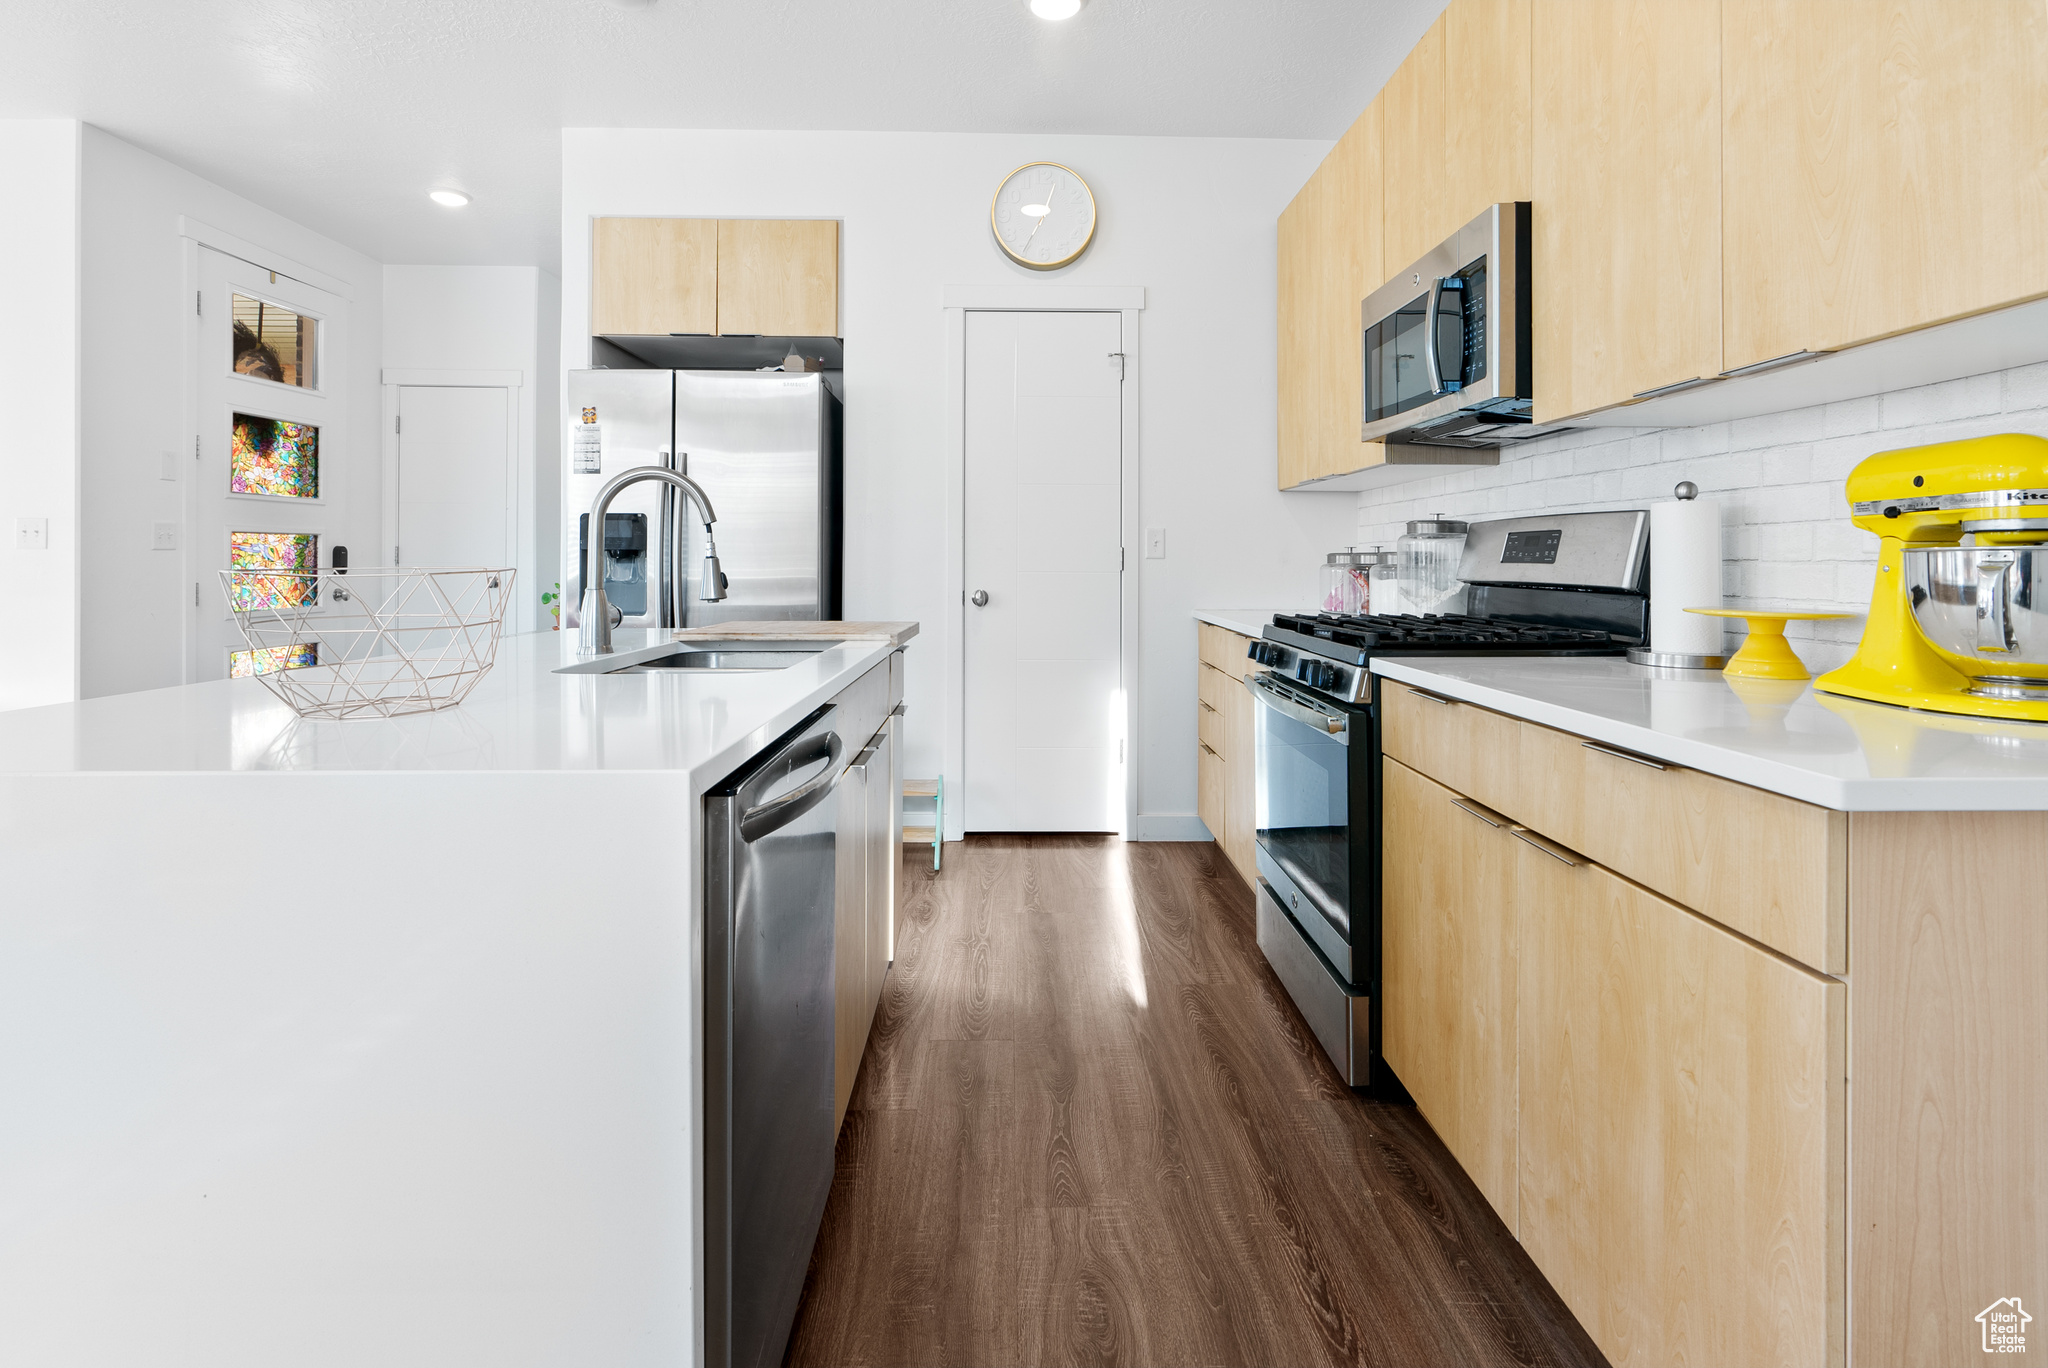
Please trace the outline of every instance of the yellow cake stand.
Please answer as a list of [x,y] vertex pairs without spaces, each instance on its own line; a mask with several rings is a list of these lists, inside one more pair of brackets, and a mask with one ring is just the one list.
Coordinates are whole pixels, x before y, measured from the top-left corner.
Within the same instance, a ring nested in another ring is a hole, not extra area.
[[1790,621],[1838,620],[1856,616],[1850,613],[1828,612],[1781,611],[1744,608],[1689,608],[1685,611],[1708,616],[1744,619],[1748,625],[1748,635],[1743,645],[1727,663],[1723,672],[1730,676],[1795,681],[1812,678],[1785,638],[1785,624]]

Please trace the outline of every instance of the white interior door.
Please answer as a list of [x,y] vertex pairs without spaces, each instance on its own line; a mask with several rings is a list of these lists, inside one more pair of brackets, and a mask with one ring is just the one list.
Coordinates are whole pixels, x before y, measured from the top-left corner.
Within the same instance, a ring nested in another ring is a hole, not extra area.
[[[345,303],[337,296],[202,246],[198,252],[194,478],[188,482],[186,560],[193,586],[188,678],[195,680],[225,679],[231,667],[266,670],[287,663],[247,653],[218,572],[231,568],[315,569],[329,567],[346,483],[362,458],[349,442],[337,396],[344,389],[336,337],[345,325]],[[353,549],[357,555],[375,554],[365,546]]]
[[403,386],[398,388],[395,559],[400,565],[502,568],[514,565],[516,519],[511,390],[497,387]]
[[1121,649],[1122,320],[1118,313],[970,312],[965,316],[964,481],[964,825],[976,831],[1120,831],[1125,807]]

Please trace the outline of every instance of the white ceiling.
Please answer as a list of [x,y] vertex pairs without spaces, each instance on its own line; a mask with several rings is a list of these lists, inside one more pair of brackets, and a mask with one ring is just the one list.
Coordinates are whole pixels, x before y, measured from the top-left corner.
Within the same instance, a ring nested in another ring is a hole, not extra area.
[[[558,263],[561,128],[584,126],[963,131],[1336,138],[1443,8],[1443,0],[1091,0],[1076,19],[1051,25],[1028,14],[1024,0],[660,0],[640,10],[598,0],[17,0],[0,6],[0,52],[12,53],[0,82],[0,117],[71,116],[90,122],[387,263]],[[458,186],[475,196],[467,210],[440,210],[424,197],[434,185]]]

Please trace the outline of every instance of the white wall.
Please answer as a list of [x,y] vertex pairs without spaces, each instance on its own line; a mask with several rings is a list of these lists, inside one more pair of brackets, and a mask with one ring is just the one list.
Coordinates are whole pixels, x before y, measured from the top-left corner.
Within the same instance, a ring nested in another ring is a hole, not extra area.
[[[946,657],[958,651],[960,604],[945,597],[946,367],[942,288],[949,284],[1079,284],[1144,287],[1138,370],[1140,525],[1166,528],[1168,557],[1152,562],[1130,547],[1140,593],[1137,763],[1141,836],[1203,838],[1195,808],[1195,609],[1311,602],[1321,555],[1350,539],[1355,502],[1340,495],[1281,495],[1275,488],[1275,219],[1331,145],[1324,142],[1119,137],[565,129],[562,354],[565,366],[587,365],[589,219],[601,215],[836,218],[842,221],[841,327],[846,343],[846,616],[856,619],[918,619],[924,633],[908,650],[906,773],[931,776],[941,767]],[[1010,265],[990,239],[988,200],[1006,173],[1031,160],[1060,160],[1087,178],[1099,201],[1099,236],[1083,261],[1051,277]]]
[[1392,543],[1405,519],[1433,516],[1472,518],[1637,506],[1671,498],[1674,484],[1689,479],[1723,504],[1724,591],[1731,606],[1809,607],[1857,614],[1853,620],[1788,626],[1811,670],[1831,669],[1846,660],[1859,640],[1875,577],[1877,539],[1852,525],[1843,484],[1856,463],[1875,452],[2003,432],[2048,435],[2048,362],[1870,397],[1702,427],[1653,431],[1588,427],[1504,450],[1499,467],[1443,476],[1359,495],[1357,536],[1361,544]]
[[511,629],[529,630],[552,621],[542,616],[537,597],[557,579],[559,483],[559,349],[560,285],[556,276],[532,266],[395,266],[383,267],[382,301],[384,369],[517,370],[523,376],[518,396],[518,615]]
[[[0,709],[65,701],[78,697],[79,671],[79,235],[80,125],[74,120],[0,120],[0,176],[7,207],[0,221],[0,365],[0,521],[0,598],[5,600],[6,626],[0,633]],[[17,518],[48,519],[48,547],[38,551],[14,550]]]
[[[175,553],[152,550],[153,522],[184,519],[191,464],[189,341],[195,283],[187,277],[191,240],[180,234],[180,216],[246,241],[263,267],[284,270],[286,263],[331,277],[348,303],[347,327],[333,331],[329,375],[341,375],[344,424],[322,440],[323,467],[346,478],[333,480],[332,540],[353,546],[377,545],[381,476],[378,439],[379,266],[367,257],[92,126],[83,133],[81,337],[83,362],[82,515],[87,532],[82,585],[82,695],[88,697],[181,683],[194,578],[211,591],[216,564],[195,559],[189,534]],[[161,479],[163,452],[180,453],[180,481]]]

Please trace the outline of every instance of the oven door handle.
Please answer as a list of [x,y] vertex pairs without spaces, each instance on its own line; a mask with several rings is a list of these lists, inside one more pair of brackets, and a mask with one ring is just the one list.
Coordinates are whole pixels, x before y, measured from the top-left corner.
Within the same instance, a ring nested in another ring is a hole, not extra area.
[[1312,703],[1263,675],[1246,676],[1243,682],[1255,700],[1281,714],[1331,736],[1340,744],[1349,745],[1349,718],[1347,714]]

